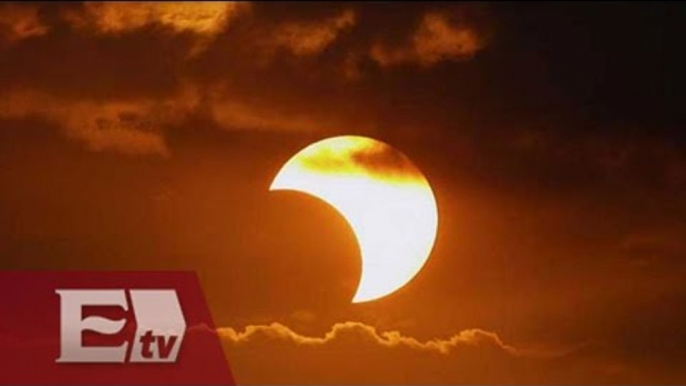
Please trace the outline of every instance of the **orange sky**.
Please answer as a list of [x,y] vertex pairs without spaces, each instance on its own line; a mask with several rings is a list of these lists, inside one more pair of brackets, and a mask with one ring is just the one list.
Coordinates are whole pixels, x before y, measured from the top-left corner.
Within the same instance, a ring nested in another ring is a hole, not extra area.
[[[569,384],[684,383],[686,379],[685,289],[686,161],[682,106],[677,102],[685,81],[678,54],[684,7],[666,5],[344,4],[215,4],[201,6],[170,4],[0,4],[0,269],[188,269],[198,271],[238,383],[408,383]],[[361,271],[358,247],[346,221],[324,203],[297,193],[267,191],[278,170],[296,151],[321,138],[345,134],[367,135],[388,142],[408,156],[432,184],[439,210],[439,231],[432,256],[417,277],[396,293],[371,303],[351,304]]]

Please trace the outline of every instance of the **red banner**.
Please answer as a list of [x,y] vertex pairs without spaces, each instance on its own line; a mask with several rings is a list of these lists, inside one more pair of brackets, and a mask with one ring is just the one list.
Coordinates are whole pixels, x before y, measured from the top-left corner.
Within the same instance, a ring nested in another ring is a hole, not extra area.
[[36,385],[82,385],[86,384],[105,385],[221,385],[234,384],[196,274],[189,272],[0,272],[0,384]]

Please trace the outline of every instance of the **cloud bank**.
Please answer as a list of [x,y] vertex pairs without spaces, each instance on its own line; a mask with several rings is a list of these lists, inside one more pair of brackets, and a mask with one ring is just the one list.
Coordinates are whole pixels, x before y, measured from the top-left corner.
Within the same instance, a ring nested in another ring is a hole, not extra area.
[[495,347],[509,354],[517,356],[526,354],[517,349],[502,342],[497,334],[479,329],[471,329],[462,331],[446,339],[434,339],[422,342],[415,338],[406,336],[397,331],[390,331],[380,332],[375,328],[360,322],[349,322],[335,323],[323,337],[314,337],[298,334],[288,327],[279,323],[274,323],[267,325],[249,325],[241,332],[229,327],[218,329],[219,336],[229,342],[239,345],[248,344],[254,339],[266,338],[284,341],[300,345],[317,346],[325,345],[339,339],[346,339],[346,335],[356,335],[372,341],[380,346],[389,348],[400,347],[439,353],[447,356],[456,346],[475,346],[482,345]]
[[[403,24],[371,25],[365,9],[358,6],[321,8],[304,17],[289,12],[289,8],[267,7],[241,2],[176,3],[108,3],[88,2],[69,4],[13,4],[0,7],[0,53],[4,58],[0,64],[0,81],[6,84],[0,92],[0,119],[40,119],[61,128],[66,137],[81,141],[91,151],[107,151],[130,155],[170,155],[173,151],[166,142],[166,129],[193,116],[200,116],[210,123],[232,130],[331,132],[352,127],[362,130],[371,125],[360,117],[373,113],[365,111],[352,116],[353,100],[346,101],[344,107],[330,87],[339,88],[342,83],[358,81],[372,72],[401,64],[427,68],[442,62],[468,58],[484,47],[476,30],[464,23],[455,23],[449,10],[422,11]],[[401,36],[405,26],[417,22],[419,26],[399,45],[381,45],[377,43],[382,33],[396,30]]]
[[560,349],[528,348],[516,347],[503,341],[496,333],[476,328],[463,330],[449,337],[423,340],[394,331],[382,331],[365,323],[349,321],[333,324],[328,332],[318,336],[299,333],[281,323],[250,325],[240,330],[229,327],[219,328],[217,332],[224,346],[231,367],[238,382],[248,384],[275,383],[288,384],[305,383],[312,384],[337,382],[368,384],[389,383],[408,384],[419,383],[428,384],[445,383],[448,379],[454,383],[480,383],[484,384],[515,383],[545,383],[554,380],[572,384],[593,379],[603,383],[620,373],[627,375],[626,369],[617,370],[618,364],[600,357],[586,343]]

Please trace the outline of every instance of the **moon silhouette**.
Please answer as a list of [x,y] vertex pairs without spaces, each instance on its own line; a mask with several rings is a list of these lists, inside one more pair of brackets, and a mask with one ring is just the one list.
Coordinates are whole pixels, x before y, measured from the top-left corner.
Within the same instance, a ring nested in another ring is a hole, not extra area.
[[437,232],[437,207],[432,189],[424,176],[405,155],[389,145],[374,139],[358,136],[338,136],[316,142],[301,150],[285,163],[274,179],[270,187],[270,191],[285,190],[297,191],[319,198],[334,208],[346,219],[356,237],[362,256],[362,273],[356,293],[352,301],[356,303],[374,300],[390,294],[407,284],[421,269],[431,253]]

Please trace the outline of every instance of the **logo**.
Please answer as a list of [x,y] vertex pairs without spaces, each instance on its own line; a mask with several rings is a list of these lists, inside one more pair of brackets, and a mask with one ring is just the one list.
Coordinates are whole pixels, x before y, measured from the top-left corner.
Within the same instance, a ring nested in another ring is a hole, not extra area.
[[[85,290],[81,289],[59,289],[55,290],[60,299],[60,355],[56,362],[61,363],[156,363],[175,362],[179,352],[186,328],[186,322],[175,290],[118,289]],[[135,333],[132,338],[118,345],[88,345],[84,338],[86,334],[114,335],[122,333],[130,322],[135,322]],[[126,312],[132,311],[133,321],[126,318],[112,319],[93,312],[113,307]]]

